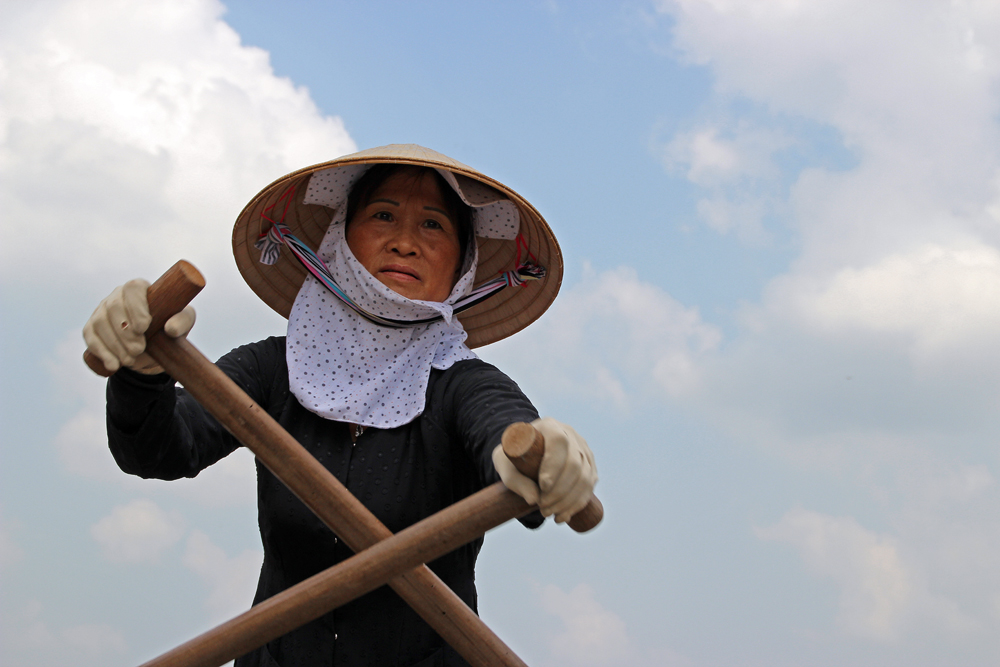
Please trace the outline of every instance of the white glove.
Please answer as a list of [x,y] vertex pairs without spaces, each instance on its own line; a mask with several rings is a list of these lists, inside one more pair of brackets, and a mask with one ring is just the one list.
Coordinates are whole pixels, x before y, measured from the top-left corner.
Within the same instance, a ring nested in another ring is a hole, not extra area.
[[545,453],[540,464],[538,484],[518,471],[504,453],[501,445],[494,449],[492,458],[496,469],[506,487],[519,495],[530,504],[538,504],[543,516],[555,515],[556,523],[563,523],[586,506],[592,497],[598,477],[593,455],[584,439],[571,427],[551,418],[543,418],[530,423],[545,437]]
[[[144,334],[151,321],[147,298],[148,282],[141,279],[134,279],[117,288],[100,303],[83,328],[83,336],[87,344],[87,350],[101,359],[108,371],[113,373],[123,366],[147,374],[163,373],[163,369],[144,351],[146,342]],[[165,333],[174,338],[185,336],[193,326],[195,319],[195,310],[190,305],[168,320],[164,326]]]

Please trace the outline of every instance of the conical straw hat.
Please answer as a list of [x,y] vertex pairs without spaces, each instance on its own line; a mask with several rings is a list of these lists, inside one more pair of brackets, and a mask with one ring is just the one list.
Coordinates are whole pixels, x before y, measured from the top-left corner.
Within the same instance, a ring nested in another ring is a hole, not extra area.
[[507,199],[516,206],[519,218],[518,240],[476,236],[479,254],[479,264],[474,284],[478,285],[515,268],[520,240],[522,262],[530,257],[547,271],[543,279],[504,289],[458,316],[468,334],[468,347],[478,347],[498,341],[519,331],[540,317],[556,297],[562,281],[563,267],[561,251],[551,229],[535,208],[510,188],[453,159],[421,146],[396,144],[367,150],[299,170],[280,178],[257,194],[238,216],[233,233],[233,249],[238,268],[248,284],[266,304],[287,318],[307,272],[286,248],[274,265],[262,264],[255,244],[282,215],[290,231],[316,252],[336,211],[328,206],[304,203],[309,180],[315,172],[342,168],[347,181],[353,182],[370,164],[391,163],[430,167],[452,172],[465,196]]

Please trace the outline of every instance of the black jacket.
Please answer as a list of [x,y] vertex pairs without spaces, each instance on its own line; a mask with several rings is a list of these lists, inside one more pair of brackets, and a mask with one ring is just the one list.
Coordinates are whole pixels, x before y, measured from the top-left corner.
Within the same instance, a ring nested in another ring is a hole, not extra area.
[[[289,391],[284,338],[272,338],[236,349],[220,359],[217,365],[325,466],[394,533],[498,480],[490,456],[507,424],[537,419],[537,412],[515,383],[494,367],[478,359],[458,362],[446,371],[431,370],[424,412],[414,422],[392,429],[367,429],[353,446],[348,425],[324,419],[304,409]],[[109,379],[107,408],[109,447],[123,471],[147,478],[172,479],[192,476],[232,452],[240,444],[166,375],[145,376],[125,370]],[[270,666],[293,667],[399,665],[462,665],[466,664],[389,587],[385,586],[276,640],[237,661],[237,667]],[[350,556],[352,552],[258,461],[258,515],[264,558],[255,604]],[[481,538],[428,565],[475,611],[477,607],[473,568],[482,542]],[[537,513],[521,521],[533,528],[542,522]]]

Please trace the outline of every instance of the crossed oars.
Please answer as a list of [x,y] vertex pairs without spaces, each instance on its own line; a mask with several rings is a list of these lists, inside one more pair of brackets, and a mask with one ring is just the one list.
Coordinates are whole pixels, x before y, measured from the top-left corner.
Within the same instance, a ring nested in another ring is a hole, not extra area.
[[[148,662],[141,667],[218,667],[386,583],[473,667],[501,666],[527,667],[446,584],[424,565],[511,519],[522,517],[536,508],[498,482],[393,535],[336,478],[218,368],[184,338],[174,339],[160,331],[168,318],[183,309],[206,284],[197,268],[182,259],[151,285],[147,293],[152,321],[146,333],[148,353],[355,552],[354,556],[266,600],[242,614]],[[503,435],[503,449],[520,472],[536,480],[545,442],[535,428],[523,423],[510,425]],[[588,505],[570,520],[569,525],[578,532],[588,531],[602,521],[603,507],[595,496]],[[98,357],[86,352],[84,359],[93,371],[105,376],[109,374]]]

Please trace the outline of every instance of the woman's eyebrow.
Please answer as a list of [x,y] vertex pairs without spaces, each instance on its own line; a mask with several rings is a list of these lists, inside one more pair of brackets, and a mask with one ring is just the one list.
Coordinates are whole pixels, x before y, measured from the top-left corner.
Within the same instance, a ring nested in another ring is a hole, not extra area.
[[[386,198],[379,198],[379,199],[370,200],[369,204],[378,203],[387,203],[396,206],[400,206],[399,202]],[[425,206],[424,210],[434,211],[440,213],[445,216],[450,218],[448,212],[440,208],[432,206]]]

